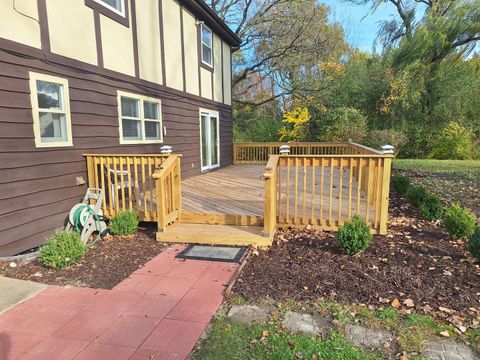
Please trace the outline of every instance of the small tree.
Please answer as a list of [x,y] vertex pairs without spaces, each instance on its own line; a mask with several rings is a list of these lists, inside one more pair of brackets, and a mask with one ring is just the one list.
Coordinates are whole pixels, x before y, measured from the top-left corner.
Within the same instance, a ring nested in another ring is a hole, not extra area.
[[283,140],[300,141],[304,139],[306,130],[307,124],[310,119],[308,108],[302,107],[297,107],[293,110],[285,113],[282,121],[286,125],[279,129],[280,140],[283,141]]
[[433,148],[430,157],[436,159],[442,159],[463,160],[472,159],[474,153],[473,132],[466,128],[455,122],[451,122],[444,128],[433,143]]

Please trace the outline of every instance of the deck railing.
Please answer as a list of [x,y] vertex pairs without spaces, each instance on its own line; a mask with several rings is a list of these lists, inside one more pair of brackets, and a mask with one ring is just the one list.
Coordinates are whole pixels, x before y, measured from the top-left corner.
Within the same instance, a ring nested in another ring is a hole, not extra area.
[[156,201],[158,212],[157,220],[159,232],[164,232],[169,225],[176,221],[180,221],[182,212],[181,178],[181,166],[180,157],[176,155],[170,155],[160,166],[153,175],[156,186]]
[[357,214],[372,228],[373,233],[386,234],[387,224],[391,163],[393,156],[358,144],[348,143],[339,145],[339,152],[344,154],[298,155],[271,155],[264,174],[265,180],[265,236],[272,236],[276,227],[303,227],[307,225],[324,229],[335,230],[345,222]]
[[233,162],[236,165],[252,165],[267,164],[270,155],[280,155],[280,146],[284,145],[288,145],[290,149],[290,155],[345,155],[377,153],[381,154],[381,152],[356,143],[350,142],[340,143],[342,142],[330,142],[326,143],[306,142],[286,143],[278,142],[272,142],[268,143],[234,143]]
[[87,161],[88,187],[99,188],[104,189],[104,197],[102,205],[102,211],[105,217],[111,218],[117,214],[120,210],[135,210],[138,214],[140,221],[157,221],[157,214],[155,190],[155,180],[152,176],[156,171],[169,157],[169,155],[149,154],[84,154]]

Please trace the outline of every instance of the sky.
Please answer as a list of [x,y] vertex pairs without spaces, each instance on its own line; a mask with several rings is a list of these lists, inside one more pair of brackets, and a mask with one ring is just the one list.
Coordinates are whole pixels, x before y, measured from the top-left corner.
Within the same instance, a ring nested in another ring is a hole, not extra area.
[[388,19],[395,14],[395,10],[392,4],[388,3],[383,4],[372,13],[370,5],[356,5],[340,0],[319,0],[330,7],[331,11],[330,20],[341,24],[345,31],[346,37],[351,46],[367,52],[372,52],[374,43],[379,26],[380,21]]

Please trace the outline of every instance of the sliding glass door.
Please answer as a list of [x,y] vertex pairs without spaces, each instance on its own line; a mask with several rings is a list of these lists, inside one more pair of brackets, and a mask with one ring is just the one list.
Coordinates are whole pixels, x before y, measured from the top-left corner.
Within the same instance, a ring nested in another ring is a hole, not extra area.
[[200,116],[201,142],[201,170],[204,171],[216,168],[220,166],[219,159],[219,117],[217,112],[213,112],[201,111]]

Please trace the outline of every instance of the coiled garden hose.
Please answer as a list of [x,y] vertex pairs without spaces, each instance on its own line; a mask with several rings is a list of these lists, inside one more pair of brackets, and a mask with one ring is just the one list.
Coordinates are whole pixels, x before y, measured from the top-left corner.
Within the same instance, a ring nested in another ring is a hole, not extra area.
[[75,209],[72,215],[73,225],[77,231],[81,233],[86,222],[90,213],[91,213],[95,223],[95,227],[97,231],[97,235],[94,241],[85,245],[88,247],[92,246],[100,239],[102,234],[100,233],[101,229],[100,223],[101,219],[99,215],[88,205],[84,204],[79,204]]

